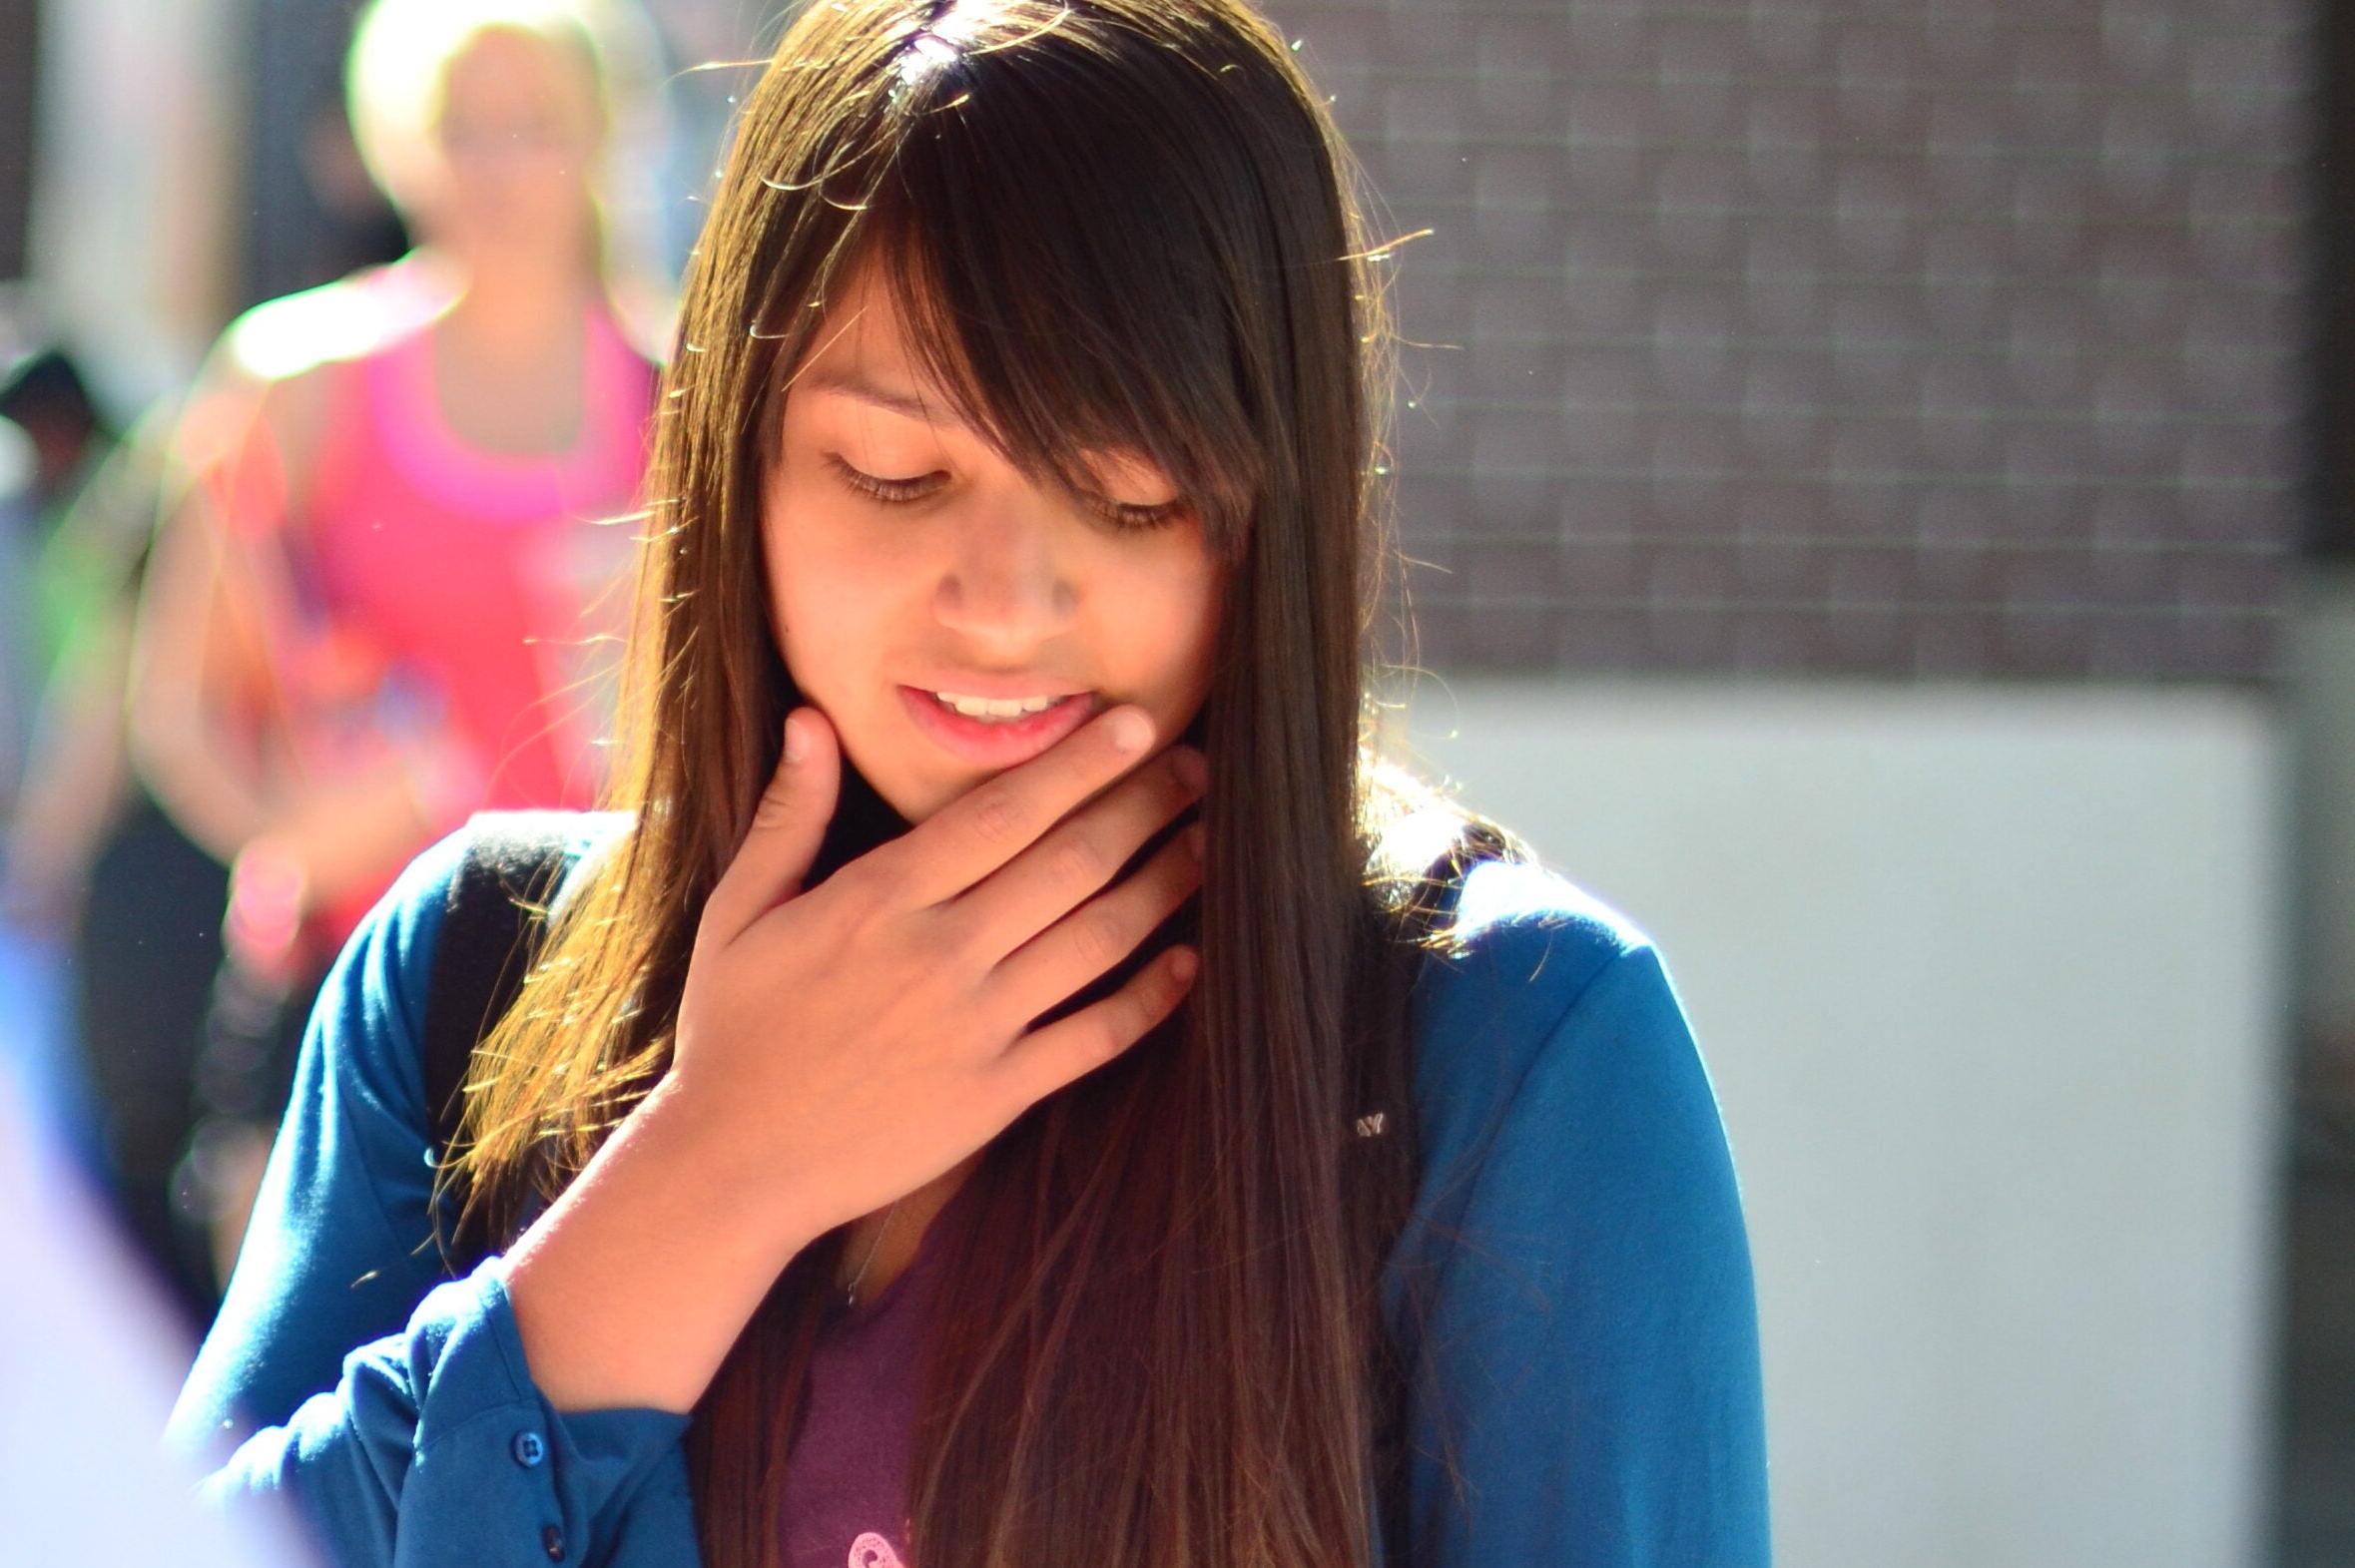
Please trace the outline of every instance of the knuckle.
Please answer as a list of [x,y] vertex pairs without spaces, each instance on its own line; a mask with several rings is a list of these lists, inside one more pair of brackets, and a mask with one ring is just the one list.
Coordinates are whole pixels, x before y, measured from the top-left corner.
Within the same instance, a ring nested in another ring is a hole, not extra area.
[[1097,971],[1110,967],[1126,949],[1124,934],[1110,915],[1102,911],[1093,911],[1074,917],[1071,939],[1075,956]]
[[1121,1009],[1116,1015],[1110,1010],[1082,1036],[1082,1046],[1090,1063],[1107,1062],[1117,1057],[1142,1033],[1142,1028],[1130,1027],[1135,1021],[1129,1009]]
[[1164,853],[1155,856],[1120,888],[1117,895],[1125,912],[1147,928],[1180,907],[1196,885],[1195,871],[1182,857]]
[[1127,1039],[1132,1042],[1146,1035],[1169,1010],[1172,999],[1164,994],[1161,984],[1157,981],[1138,988],[1125,1017]]
[[1111,870],[1104,851],[1092,840],[1074,835],[1065,838],[1054,847],[1049,860],[1049,873],[1057,885],[1093,887],[1104,881]]
[[844,929],[870,932],[886,909],[891,881],[867,861],[873,857],[862,857],[835,869],[823,884],[827,899]]
[[1138,1005],[1148,1027],[1173,1006],[1180,993],[1172,968],[1165,955],[1156,956],[1140,977],[1136,989]]
[[971,820],[974,833],[988,844],[1002,843],[1018,830],[1021,814],[1018,801],[1009,787],[1001,784],[989,784],[974,793],[972,804]]
[[1132,801],[1157,799],[1166,790],[1177,787],[1175,777],[1171,769],[1165,766],[1138,770],[1119,780],[1117,789],[1122,798]]
[[759,798],[754,815],[754,826],[758,829],[772,829],[782,825],[792,817],[792,801],[789,793],[782,785],[774,784],[764,788]]
[[960,971],[989,968],[1002,939],[994,927],[955,910],[940,912],[924,944],[928,950],[941,956],[947,965]]
[[1162,993],[1162,1013],[1173,1012],[1191,991],[1199,971],[1199,957],[1192,959],[1188,969],[1165,965],[1161,971],[1160,986]]

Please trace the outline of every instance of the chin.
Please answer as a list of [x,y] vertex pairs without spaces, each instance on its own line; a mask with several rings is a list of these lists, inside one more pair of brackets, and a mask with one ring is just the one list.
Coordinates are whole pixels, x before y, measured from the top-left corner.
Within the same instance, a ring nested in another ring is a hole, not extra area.
[[969,776],[942,782],[925,783],[901,787],[879,788],[879,792],[912,825],[944,808],[1003,770],[977,772]]
[[890,758],[878,759],[880,766],[870,768],[846,744],[844,750],[846,765],[856,769],[878,798],[913,826],[967,792],[989,775],[983,774],[963,779],[946,779],[930,777],[901,758],[894,767]]

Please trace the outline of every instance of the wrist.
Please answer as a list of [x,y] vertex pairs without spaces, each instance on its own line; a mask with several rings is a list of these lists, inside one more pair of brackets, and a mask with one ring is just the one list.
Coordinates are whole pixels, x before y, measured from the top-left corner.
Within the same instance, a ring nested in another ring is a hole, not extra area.
[[798,1224],[768,1222],[756,1186],[745,1183],[692,1106],[658,1088],[621,1123],[583,1170],[507,1252],[501,1269],[532,1378],[558,1410],[641,1406],[690,1412],[747,1323],[801,1246]]
[[666,1162],[679,1171],[698,1201],[715,1205],[743,1225],[749,1242],[778,1271],[836,1225],[811,1207],[807,1190],[784,1171],[773,1150],[743,1124],[730,1104],[673,1075],[665,1078],[631,1114],[630,1121],[641,1124],[638,1136],[661,1151]]

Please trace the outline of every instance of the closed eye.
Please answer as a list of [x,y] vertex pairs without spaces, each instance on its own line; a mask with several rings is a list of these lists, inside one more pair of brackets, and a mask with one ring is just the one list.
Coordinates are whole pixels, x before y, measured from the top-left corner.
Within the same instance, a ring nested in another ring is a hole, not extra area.
[[[891,478],[869,474],[849,463],[838,454],[826,453],[825,462],[850,489],[885,505],[912,504],[937,492],[948,477],[939,471],[910,478]],[[1117,528],[1141,530],[1169,525],[1186,512],[1187,504],[1182,497],[1159,503],[1145,504],[1118,502],[1094,493],[1082,492],[1078,498],[1100,517]]]
[[850,464],[837,454],[827,453],[824,460],[850,488],[888,505],[910,503],[934,492],[940,486],[932,481],[945,479],[945,475],[936,472],[907,479],[886,478],[868,474]]

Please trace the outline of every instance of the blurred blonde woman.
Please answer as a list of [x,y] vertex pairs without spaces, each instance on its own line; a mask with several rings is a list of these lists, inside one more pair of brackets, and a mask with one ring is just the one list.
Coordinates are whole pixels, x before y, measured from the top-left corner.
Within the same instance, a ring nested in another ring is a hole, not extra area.
[[189,404],[175,447],[187,483],[161,534],[140,617],[133,695],[133,745],[159,795],[192,837],[232,866],[224,970],[196,1091],[208,1119],[191,1154],[190,1188],[225,1278],[292,1068],[293,1038],[324,962],[410,855],[478,807],[581,806],[597,795],[614,583],[624,569],[655,379],[641,308],[622,304],[599,196],[610,132],[644,70],[643,21],[590,0],[377,0],[358,20],[346,73],[351,122],[364,162],[420,242],[402,261],[258,307],[230,328]]

